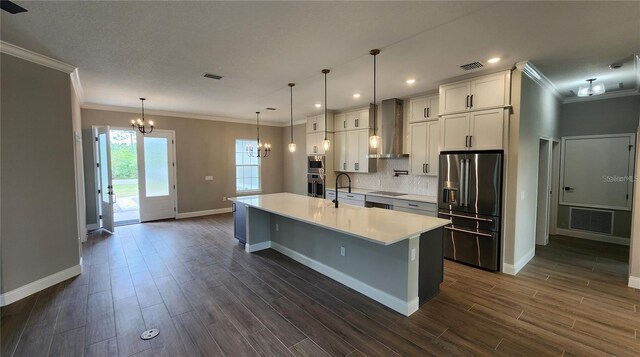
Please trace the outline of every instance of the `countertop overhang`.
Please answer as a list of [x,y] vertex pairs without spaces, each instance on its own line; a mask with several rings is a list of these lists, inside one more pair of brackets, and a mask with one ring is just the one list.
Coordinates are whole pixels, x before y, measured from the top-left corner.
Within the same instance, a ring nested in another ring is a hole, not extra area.
[[382,245],[390,245],[449,224],[449,220],[377,208],[365,208],[345,204],[336,209],[333,203],[325,199],[286,193],[271,194],[237,197],[231,199],[232,201],[275,214],[360,238]]

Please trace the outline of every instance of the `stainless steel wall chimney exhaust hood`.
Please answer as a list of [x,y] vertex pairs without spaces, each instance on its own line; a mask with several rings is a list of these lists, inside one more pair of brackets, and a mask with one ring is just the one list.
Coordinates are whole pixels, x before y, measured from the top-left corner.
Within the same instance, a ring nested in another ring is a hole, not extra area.
[[[378,154],[374,154],[367,156],[370,158],[387,159],[406,158],[410,155],[403,153],[403,101],[397,98],[382,100],[381,109],[381,122],[378,128],[381,142]],[[373,116],[373,106],[371,106],[369,112]]]

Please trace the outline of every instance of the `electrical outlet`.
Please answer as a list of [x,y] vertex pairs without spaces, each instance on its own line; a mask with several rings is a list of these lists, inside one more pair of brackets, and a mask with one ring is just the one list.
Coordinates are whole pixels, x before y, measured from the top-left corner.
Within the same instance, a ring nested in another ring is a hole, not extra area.
[[414,248],[412,249],[411,250],[411,261],[414,261],[416,258],[416,249]]
[[205,176],[205,181],[213,181],[213,176]]
[[276,231],[279,231],[279,224],[275,224],[275,227]]
[[346,250],[344,246],[341,246],[340,248],[340,252],[341,256],[345,257],[346,255]]

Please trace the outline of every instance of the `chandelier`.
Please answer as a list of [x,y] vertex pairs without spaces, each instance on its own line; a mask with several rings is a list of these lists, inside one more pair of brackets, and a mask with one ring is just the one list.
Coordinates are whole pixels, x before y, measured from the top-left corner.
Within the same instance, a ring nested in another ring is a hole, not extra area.
[[264,157],[269,157],[271,150],[271,145],[268,143],[262,144],[259,137],[259,116],[260,112],[256,112],[257,124],[257,144],[255,148],[251,143],[246,146],[246,150],[247,154],[251,157],[255,157],[259,158]]
[[141,102],[142,111],[142,119],[138,118],[137,120],[131,120],[131,125],[134,130],[137,128],[143,135],[145,134],[149,134],[153,131],[154,127],[153,121],[149,121],[149,123],[150,127],[148,131],[147,130],[145,123],[144,114],[144,104],[145,98],[140,98]]

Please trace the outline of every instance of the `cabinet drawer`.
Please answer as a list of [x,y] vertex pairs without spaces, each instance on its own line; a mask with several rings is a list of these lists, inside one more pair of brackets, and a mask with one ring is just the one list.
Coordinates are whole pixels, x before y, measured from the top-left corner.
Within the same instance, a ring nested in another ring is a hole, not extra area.
[[423,202],[413,201],[399,200],[395,199],[393,203],[394,207],[400,207],[408,209],[418,210],[425,211],[430,211],[434,212],[434,216],[438,206],[434,203]]
[[365,195],[363,194],[351,193],[343,192],[339,191],[338,194],[339,199],[351,200],[364,202],[365,200]]
[[327,189],[325,192],[326,199],[331,200],[335,199],[335,190]]

